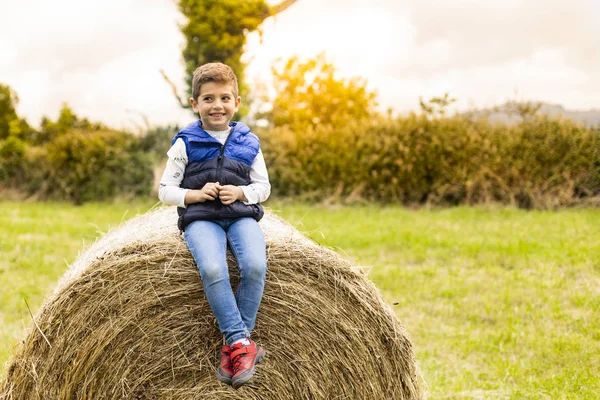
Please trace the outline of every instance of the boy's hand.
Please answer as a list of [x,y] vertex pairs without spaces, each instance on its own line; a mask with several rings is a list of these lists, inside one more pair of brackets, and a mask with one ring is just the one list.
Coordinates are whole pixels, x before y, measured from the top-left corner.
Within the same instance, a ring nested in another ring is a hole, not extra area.
[[198,190],[190,190],[186,193],[185,202],[186,204],[190,204],[195,203],[204,202],[208,200],[214,200],[219,196],[219,192],[221,188],[219,182],[207,182],[202,189]]
[[222,204],[227,205],[231,204],[237,200],[247,200],[241,188],[237,186],[231,185],[225,185],[221,186],[218,194]]

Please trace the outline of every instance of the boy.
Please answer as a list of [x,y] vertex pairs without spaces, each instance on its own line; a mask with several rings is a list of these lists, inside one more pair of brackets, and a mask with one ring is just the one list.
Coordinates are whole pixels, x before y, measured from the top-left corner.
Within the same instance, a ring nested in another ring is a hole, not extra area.
[[[263,232],[257,223],[265,213],[260,203],[267,199],[270,193],[270,185],[258,138],[241,122],[230,122],[242,99],[238,95],[237,79],[231,68],[221,63],[209,63],[201,66],[194,71],[191,104],[201,119],[182,130],[174,137],[159,189],[159,199],[164,203],[178,206],[178,225],[199,269],[207,299],[226,342],[222,347],[220,364],[216,374],[218,379],[237,388],[251,379],[255,371],[255,365],[265,357],[265,351],[250,338],[263,292],[266,273],[266,250]],[[240,273],[240,282],[235,297],[231,288],[226,258],[227,243],[237,259]]]

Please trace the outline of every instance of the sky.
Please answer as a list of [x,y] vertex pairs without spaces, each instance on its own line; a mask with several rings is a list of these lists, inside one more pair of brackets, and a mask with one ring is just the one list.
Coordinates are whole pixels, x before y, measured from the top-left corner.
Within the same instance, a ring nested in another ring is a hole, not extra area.
[[[247,75],[252,82],[269,81],[271,63],[297,55],[305,59],[324,51],[343,77],[361,76],[366,79],[369,88],[377,92],[380,109],[392,108],[399,113],[417,110],[420,96],[426,99],[446,93],[457,99],[457,109],[494,106],[509,100],[533,100],[561,104],[570,109],[600,108],[600,0],[457,0],[449,1],[419,0],[298,0],[291,8],[263,22],[261,38],[256,32],[249,35],[244,58],[248,63]],[[151,125],[184,124],[193,121],[193,115],[178,106],[168,85],[160,75],[161,68],[184,91],[184,69],[180,54],[185,41],[177,28],[182,19],[173,0],[106,0],[99,2],[80,0],[26,1],[0,0],[0,82],[10,85],[19,95],[18,113],[36,127],[44,114],[55,120],[62,103],[68,103],[78,115],[119,128],[144,127],[144,117]]]

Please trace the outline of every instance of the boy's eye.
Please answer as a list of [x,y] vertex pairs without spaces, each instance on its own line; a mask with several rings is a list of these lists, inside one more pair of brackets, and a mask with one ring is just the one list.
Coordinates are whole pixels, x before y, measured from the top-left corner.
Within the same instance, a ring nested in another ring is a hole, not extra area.
[[225,100],[229,100],[231,98],[229,96],[225,96],[221,99]]
[[213,99],[210,97],[204,97],[203,101],[204,100],[205,101],[209,101]]

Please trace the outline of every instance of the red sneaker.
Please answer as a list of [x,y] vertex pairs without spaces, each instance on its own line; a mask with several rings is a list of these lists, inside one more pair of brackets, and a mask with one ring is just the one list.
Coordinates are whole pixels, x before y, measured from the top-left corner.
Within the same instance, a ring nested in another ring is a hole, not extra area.
[[231,357],[232,349],[226,344],[222,346],[221,353],[220,363],[219,367],[216,372],[216,376],[220,381],[225,383],[231,385],[234,372]]
[[253,341],[250,339],[250,344],[245,346],[241,343],[235,344],[232,348],[231,358],[234,372],[232,379],[232,386],[237,389],[251,379],[255,372],[255,365],[263,359],[266,353],[264,349]]

